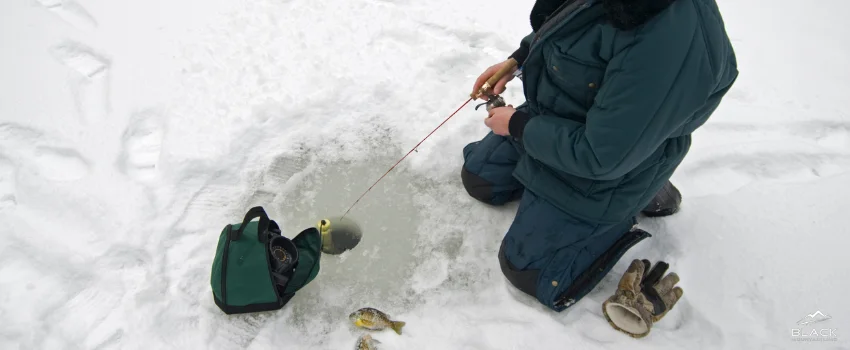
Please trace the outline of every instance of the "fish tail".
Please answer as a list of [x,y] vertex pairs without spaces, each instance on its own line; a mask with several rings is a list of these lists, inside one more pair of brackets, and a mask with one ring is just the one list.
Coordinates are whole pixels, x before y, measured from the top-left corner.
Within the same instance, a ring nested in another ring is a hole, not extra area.
[[401,321],[393,321],[392,324],[392,328],[397,334],[401,335],[402,333],[402,327],[404,327],[406,323]]

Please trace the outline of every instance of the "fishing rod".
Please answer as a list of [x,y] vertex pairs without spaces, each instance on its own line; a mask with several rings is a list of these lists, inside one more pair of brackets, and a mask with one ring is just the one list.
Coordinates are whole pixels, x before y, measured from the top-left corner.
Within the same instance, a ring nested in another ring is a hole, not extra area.
[[493,108],[506,106],[504,99],[497,94],[488,93],[495,85],[495,84],[519,64],[514,58],[506,60],[505,65],[487,80],[478,90],[470,94],[468,99],[442,122],[393,165],[366,190],[360,195],[339,219],[324,219],[319,222],[319,229],[322,234],[323,249],[326,253],[337,254],[351,248],[358,243],[362,235],[359,226],[351,220],[345,219],[349,212],[385,177],[399,164],[418,148],[427,139],[470,102],[484,95],[488,97],[487,102],[477,105],[476,109],[485,104],[487,112]]
[[477,92],[471,93],[469,99],[465,102],[454,112],[433,130],[406,154],[392,166],[354,202],[342,216],[343,219],[357,203],[379,182],[407,157],[418,148],[421,144],[465,106],[470,102],[478,98],[482,95],[488,95],[488,102],[476,106],[476,110],[482,105],[486,105],[487,112],[492,108],[505,106],[505,103],[501,96],[487,93],[500,79],[517,65],[517,61],[511,57],[504,66],[486,81]]

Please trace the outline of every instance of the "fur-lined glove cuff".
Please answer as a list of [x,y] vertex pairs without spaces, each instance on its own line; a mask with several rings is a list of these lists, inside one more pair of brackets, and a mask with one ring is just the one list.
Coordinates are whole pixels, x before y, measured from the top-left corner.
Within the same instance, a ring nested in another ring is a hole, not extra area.
[[672,273],[662,277],[669,265],[663,261],[659,262],[650,270],[651,264],[648,260],[634,260],[622,277],[615,293],[603,303],[602,310],[605,317],[611,326],[617,330],[636,338],[641,338],[648,335],[654,323],[662,319],[666,314],[680,299],[684,291],[679,287],[674,287],[679,280],[678,274]]

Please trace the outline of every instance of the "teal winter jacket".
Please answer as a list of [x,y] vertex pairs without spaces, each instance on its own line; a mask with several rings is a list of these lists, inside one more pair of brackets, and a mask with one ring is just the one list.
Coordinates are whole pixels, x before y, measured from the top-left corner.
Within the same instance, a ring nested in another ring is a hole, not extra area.
[[[511,119],[509,129],[514,141],[524,152],[513,175],[528,189],[569,213],[590,222],[617,223],[636,215],[667,181],[686,155],[691,144],[691,134],[708,120],[738,76],[736,58],[715,0],[569,0],[536,30],[522,40],[520,47],[512,56],[520,62],[525,101]],[[645,7],[645,11],[635,10],[635,2]]]

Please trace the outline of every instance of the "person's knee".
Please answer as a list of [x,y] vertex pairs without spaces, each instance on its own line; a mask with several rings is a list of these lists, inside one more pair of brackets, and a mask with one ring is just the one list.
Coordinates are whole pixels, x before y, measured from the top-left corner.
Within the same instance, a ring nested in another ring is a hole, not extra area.
[[537,270],[527,270],[523,271],[516,268],[508,259],[505,254],[505,244],[504,239],[498,253],[498,258],[501,270],[503,274],[506,278],[514,287],[532,297],[537,298],[537,284],[540,272]]
[[461,178],[465,189],[470,196],[478,200],[487,204],[494,204],[494,197],[493,192],[494,184],[479,176],[467,170],[466,166],[464,165],[461,171]]
[[525,192],[529,195],[521,201],[517,216],[505,236],[498,257],[502,273],[514,287],[534,297],[544,305],[557,312],[563,311],[580,300],[596,286],[630,247],[648,236],[644,231],[634,230],[635,219],[626,220],[616,225],[596,225],[577,219],[530,192]]
[[485,204],[498,206],[520,198],[522,194],[523,186],[512,176],[519,156],[514,146],[503,137],[490,133],[480,141],[471,143],[463,148],[464,162],[460,174],[464,188],[469,195]]

